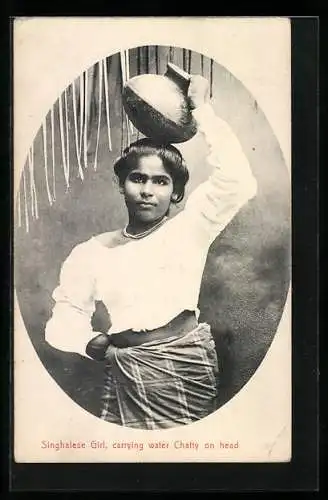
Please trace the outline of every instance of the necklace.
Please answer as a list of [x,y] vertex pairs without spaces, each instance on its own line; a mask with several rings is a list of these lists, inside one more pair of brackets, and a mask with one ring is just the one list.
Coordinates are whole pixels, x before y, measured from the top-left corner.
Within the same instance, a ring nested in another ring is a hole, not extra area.
[[127,225],[122,229],[122,233],[124,237],[135,239],[139,239],[144,237],[156,230],[159,227],[167,220],[167,216],[164,217],[164,218],[152,227],[149,229],[143,232],[136,234],[132,234],[127,232]]

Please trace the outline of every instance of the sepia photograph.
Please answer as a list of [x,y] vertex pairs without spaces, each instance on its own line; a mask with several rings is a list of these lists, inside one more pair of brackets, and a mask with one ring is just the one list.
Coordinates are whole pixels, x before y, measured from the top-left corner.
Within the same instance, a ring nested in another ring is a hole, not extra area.
[[[259,377],[272,348],[286,308],[291,278],[291,185],[289,160],[257,94],[210,48],[232,40],[238,47],[240,68],[256,75],[256,58],[250,50],[240,53],[243,37],[252,41],[251,49],[261,44],[260,32],[272,29],[272,39],[280,41],[272,49],[272,61],[280,61],[285,88],[265,87],[265,79],[254,78],[269,101],[287,112],[276,120],[284,127],[287,145],[290,140],[288,106],[290,99],[289,22],[281,19],[246,20],[210,20],[214,27],[206,39],[204,33],[206,19],[169,21],[175,34],[181,25],[194,40],[198,29],[203,35],[199,50],[179,37],[167,44],[156,33],[165,32],[164,20],[147,21],[154,33],[151,44],[142,39],[142,20],[114,20],[102,20],[98,35],[104,42],[104,23],[108,22],[107,38],[114,40],[115,25],[123,35],[135,31],[116,51],[119,42],[90,53],[89,62],[60,88],[35,129],[35,134],[15,163],[14,250],[16,314],[15,327],[15,419],[18,423],[15,437],[16,461],[77,461],[90,460],[105,461],[177,461],[290,460],[290,365],[290,352],[276,350],[268,383],[262,390],[270,401],[270,390],[285,394],[282,398],[283,429],[272,431],[286,433],[284,451],[274,459],[270,439],[263,438],[259,451],[249,451],[243,439],[253,410],[270,426],[270,406],[260,405],[255,394],[243,402],[243,410],[225,410]],[[78,20],[25,20],[16,20],[16,59],[20,59],[19,31],[32,39],[39,26],[60,22],[82,36],[80,40],[72,38],[82,52],[96,44],[97,20],[86,19],[77,30]],[[30,404],[23,388],[26,372],[32,381],[33,365],[45,376],[34,378],[33,391],[44,409],[30,403],[40,423],[22,439],[25,409]],[[47,62],[55,67],[62,56],[54,40]],[[15,77],[16,93],[23,93],[17,103],[30,98],[19,78]],[[222,431],[236,416],[245,422],[226,434]],[[20,342],[30,343],[31,353],[27,358]],[[285,322],[287,346],[291,330],[287,318]],[[202,428],[207,426],[212,437],[202,438]],[[63,55],[63,74],[71,58]],[[76,48],[66,47],[73,61]],[[63,406],[53,403],[63,396]],[[272,72],[268,55],[267,75]],[[29,113],[33,114],[33,101],[29,103]]]

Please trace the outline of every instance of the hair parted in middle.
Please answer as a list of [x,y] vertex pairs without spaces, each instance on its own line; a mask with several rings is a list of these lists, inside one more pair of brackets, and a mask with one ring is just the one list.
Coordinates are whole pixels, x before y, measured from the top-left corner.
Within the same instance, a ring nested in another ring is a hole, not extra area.
[[157,142],[149,138],[142,138],[125,148],[121,157],[114,163],[114,172],[118,179],[120,187],[122,187],[129,173],[135,168],[137,168],[139,158],[146,156],[157,155],[162,161],[164,167],[172,178],[173,182],[173,191],[172,202],[177,203],[181,201],[184,197],[185,191],[185,187],[189,179],[189,172],[185,162],[179,150],[170,144],[165,144]]

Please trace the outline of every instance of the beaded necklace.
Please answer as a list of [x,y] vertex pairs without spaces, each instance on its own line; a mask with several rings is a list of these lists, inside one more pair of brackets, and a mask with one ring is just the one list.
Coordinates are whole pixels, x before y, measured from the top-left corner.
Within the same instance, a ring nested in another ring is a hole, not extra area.
[[132,234],[128,232],[127,231],[127,225],[122,229],[122,233],[124,237],[135,239],[139,239],[144,237],[151,233],[161,226],[167,219],[169,217],[165,216],[164,218],[155,225],[149,229],[143,232],[136,234]]

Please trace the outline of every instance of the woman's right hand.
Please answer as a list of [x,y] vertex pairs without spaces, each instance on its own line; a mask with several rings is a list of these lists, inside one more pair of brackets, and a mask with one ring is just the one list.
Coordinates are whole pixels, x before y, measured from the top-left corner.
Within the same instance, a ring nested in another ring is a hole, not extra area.
[[209,84],[208,80],[200,75],[191,75],[190,83],[188,90],[188,96],[190,100],[190,104],[192,109],[196,109],[206,103],[209,97]]
[[87,355],[96,360],[101,361],[105,359],[105,355],[108,347],[110,343],[110,336],[104,333],[100,333],[90,340],[87,345],[85,350]]

